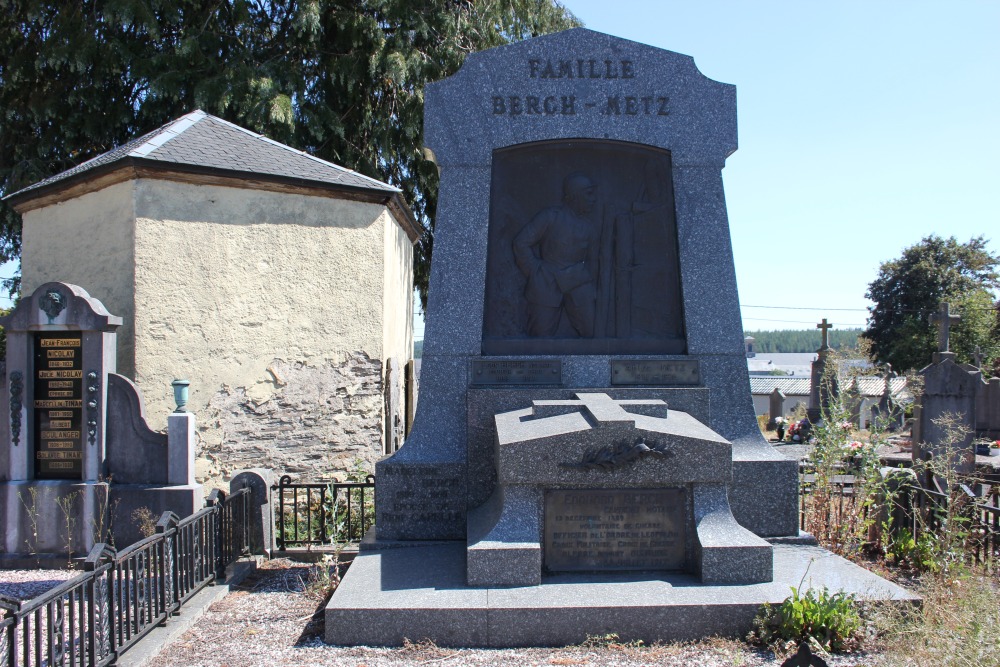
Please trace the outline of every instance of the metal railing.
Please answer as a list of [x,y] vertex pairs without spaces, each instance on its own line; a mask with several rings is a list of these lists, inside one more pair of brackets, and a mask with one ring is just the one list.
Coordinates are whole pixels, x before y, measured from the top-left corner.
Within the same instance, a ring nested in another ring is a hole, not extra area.
[[155,627],[162,624],[198,591],[224,577],[225,567],[249,551],[248,517],[250,489],[245,488],[227,495],[216,489],[206,501],[206,507],[182,520],[170,511],[163,514],[156,526],[156,533],[119,551],[99,542],[84,560],[84,573],[27,602],[0,595],[0,667],[50,667],[56,665],[72,667],[100,667],[113,663]]
[[[967,485],[959,484],[951,493],[941,487],[939,478],[932,478],[927,482],[935,487],[929,488],[915,483],[901,486],[886,499],[891,505],[883,508],[885,525],[896,535],[905,530],[916,541],[923,535],[957,528],[966,534],[964,547],[969,560],[990,570],[1000,568],[1000,488],[995,488],[985,497],[977,497]],[[834,475],[825,487],[824,516],[814,517],[827,522],[837,521],[852,513],[864,514],[875,508],[858,502],[854,475]],[[800,529],[810,531],[807,521],[810,512],[815,490],[815,476],[806,471],[800,475]],[[948,515],[949,510],[960,526],[945,526],[942,518]]]
[[271,487],[272,495],[272,505],[276,507],[275,520],[275,540],[278,550],[286,550],[291,547],[337,544],[360,541],[369,527],[374,524],[374,476],[367,475],[364,482],[328,482],[294,483],[289,475],[283,475],[277,485]]

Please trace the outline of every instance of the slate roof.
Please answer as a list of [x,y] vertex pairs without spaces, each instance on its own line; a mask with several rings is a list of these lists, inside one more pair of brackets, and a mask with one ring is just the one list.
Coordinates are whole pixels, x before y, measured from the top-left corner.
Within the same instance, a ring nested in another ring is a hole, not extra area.
[[787,395],[810,395],[811,378],[797,378],[778,376],[750,376],[751,393],[757,395],[766,395],[772,393],[775,388],[781,389]]
[[[855,379],[856,386],[860,394],[864,396],[881,396],[884,391],[884,378],[880,377],[866,376],[860,376]],[[906,390],[907,380],[905,377],[896,377],[890,379],[890,388],[893,395],[900,398],[909,396],[909,392]]]
[[[809,395],[811,386],[811,378],[798,378],[778,376],[750,376],[751,394],[758,395],[769,395],[776,388],[780,389],[787,395]],[[854,379],[856,386],[861,395],[867,397],[880,397],[884,390],[884,378],[875,376],[861,376]],[[893,396],[905,402],[913,399],[906,387],[908,380],[904,377],[897,377],[890,380],[890,385]],[[845,391],[848,387],[841,385],[841,390]]]
[[59,186],[87,178],[129,163],[188,170],[225,172],[234,176],[270,177],[275,180],[304,184],[315,184],[341,189],[392,195],[400,193],[399,189],[377,180],[307,154],[199,110],[197,110],[121,146],[70,169],[9,195],[6,199],[26,200]]

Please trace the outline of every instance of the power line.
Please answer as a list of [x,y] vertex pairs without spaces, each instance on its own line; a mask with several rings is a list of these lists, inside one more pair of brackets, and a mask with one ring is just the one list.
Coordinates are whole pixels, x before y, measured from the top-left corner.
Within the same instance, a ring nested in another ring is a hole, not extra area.
[[749,308],[781,309],[788,310],[808,310],[831,311],[849,311],[868,312],[867,308],[862,309],[856,308],[837,308],[815,307],[796,307],[774,306],[754,305],[740,304],[740,307]]

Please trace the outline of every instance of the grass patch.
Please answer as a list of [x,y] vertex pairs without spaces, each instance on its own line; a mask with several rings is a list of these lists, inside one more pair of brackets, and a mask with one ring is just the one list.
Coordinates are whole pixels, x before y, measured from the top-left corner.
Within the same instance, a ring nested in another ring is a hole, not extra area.
[[876,644],[880,654],[876,664],[882,667],[913,666],[963,667],[968,666],[987,667],[1000,666],[1000,582],[982,571],[934,572],[923,576],[916,590],[924,599],[920,607],[882,606],[873,614],[881,636]]

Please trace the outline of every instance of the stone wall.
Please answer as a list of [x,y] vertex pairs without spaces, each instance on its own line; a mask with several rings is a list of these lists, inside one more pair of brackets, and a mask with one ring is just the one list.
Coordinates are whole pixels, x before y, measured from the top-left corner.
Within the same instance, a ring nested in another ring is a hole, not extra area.
[[333,477],[338,471],[351,470],[360,465],[369,471],[382,450],[383,403],[382,364],[361,352],[313,365],[274,359],[267,369],[273,380],[273,393],[266,396],[255,394],[246,387],[223,387],[212,397],[200,424],[202,447],[197,463],[199,480],[229,478],[236,471],[250,467],[267,468],[308,480]]

